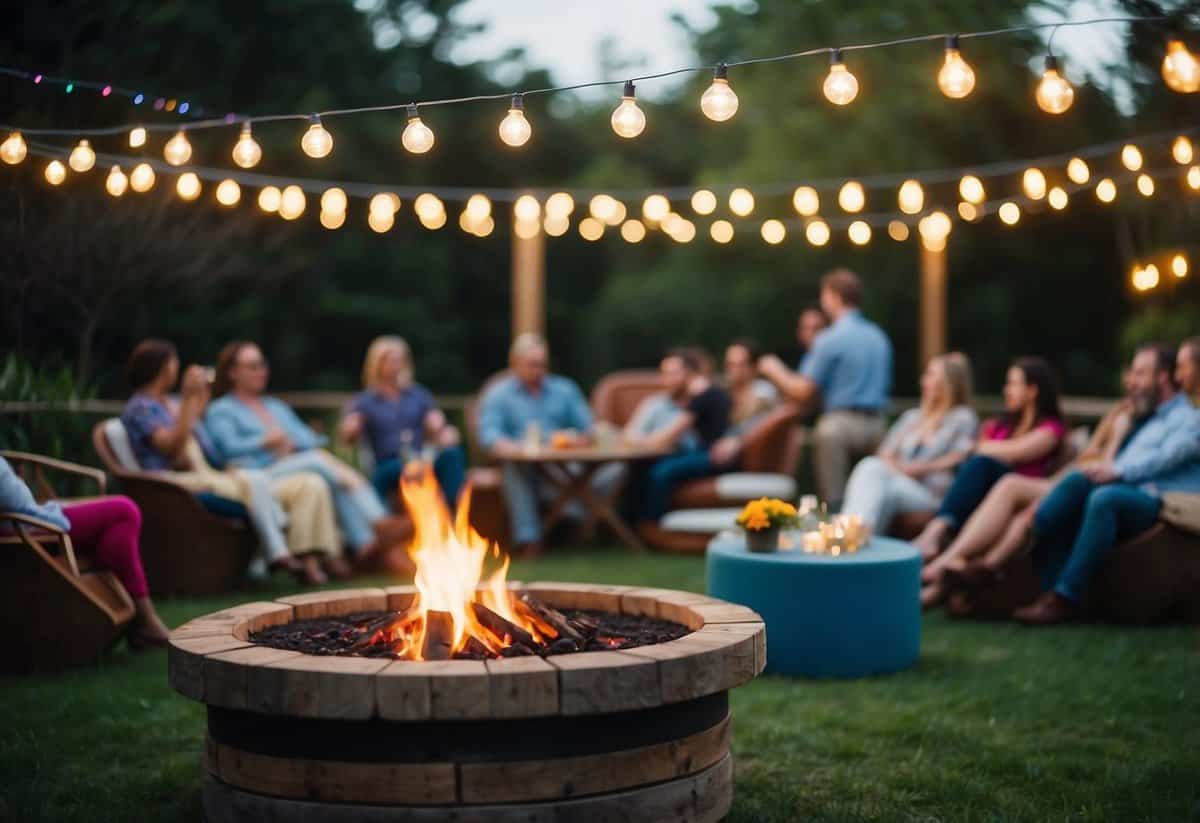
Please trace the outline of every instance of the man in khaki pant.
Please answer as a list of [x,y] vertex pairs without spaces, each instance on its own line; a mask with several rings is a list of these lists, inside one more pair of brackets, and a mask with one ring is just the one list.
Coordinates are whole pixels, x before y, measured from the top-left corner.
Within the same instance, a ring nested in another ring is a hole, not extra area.
[[893,351],[885,332],[863,316],[860,309],[862,289],[860,277],[846,269],[835,269],[821,279],[820,303],[833,324],[819,334],[795,373],[777,357],[771,354],[759,359],[759,372],[778,386],[784,395],[808,409],[823,408],[814,432],[815,470],[819,494],[831,507],[839,509],[852,462],[875,451],[885,432],[884,418],[891,388]]

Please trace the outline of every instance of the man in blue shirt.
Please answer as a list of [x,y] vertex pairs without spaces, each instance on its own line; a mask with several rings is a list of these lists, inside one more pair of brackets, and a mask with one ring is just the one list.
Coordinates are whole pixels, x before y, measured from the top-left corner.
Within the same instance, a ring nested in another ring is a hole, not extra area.
[[513,342],[510,352],[510,374],[487,391],[480,404],[479,437],[481,444],[492,457],[502,462],[505,492],[513,533],[513,540],[521,554],[532,557],[541,551],[542,530],[538,511],[539,483],[533,466],[514,463],[507,459],[540,447],[555,433],[576,445],[586,442],[592,427],[591,411],[578,385],[569,378],[548,374],[548,348],[544,338],[535,334],[522,334]]
[[882,440],[892,378],[893,349],[884,331],[863,316],[860,308],[862,289],[860,278],[848,269],[835,269],[821,280],[820,303],[833,324],[818,334],[796,373],[791,371],[778,357],[769,354],[760,359],[759,372],[778,386],[782,393],[807,411],[819,407],[823,409],[814,432],[814,465],[819,494],[832,508],[840,507],[850,467],[857,458],[872,453]]
[[[1135,355],[1129,376],[1134,404],[1151,410],[1111,461],[1092,463],[1068,475],[1056,485],[1037,508],[1034,524],[1034,562],[1046,590],[1034,603],[1015,612],[1013,618],[1032,625],[1049,625],[1076,617],[1090,579],[1115,545],[1151,527],[1159,516],[1162,492],[1200,492],[1200,411],[1194,402],[1200,397],[1200,337],[1186,342],[1174,358],[1175,382],[1171,379],[1172,354],[1155,346],[1143,346]],[[1176,381],[1183,392],[1175,392]]]

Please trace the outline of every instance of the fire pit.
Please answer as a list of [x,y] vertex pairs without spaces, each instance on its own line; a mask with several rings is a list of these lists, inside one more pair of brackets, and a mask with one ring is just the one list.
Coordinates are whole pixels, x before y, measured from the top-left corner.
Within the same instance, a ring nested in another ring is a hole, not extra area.
[[[489,548],[460,521],[455,529],[415,480],[403,486],[410,510],[422,512],[412,553],[418,567],[416,585],[311,593],[240,606],[194,620],[173,632],[168,661],[171,686],[208,707],[203,801],[208,821],[529,821],[596,820],[715,821],[727,814],[732,796],[728,689],[751,680],[765,665],[765,627],[754,611],[699,595],[658,589],[556,583],[518,584],[505,581],[506,562],[484,582],[481,569]],[[314,643],[316,654],[263,644]]]

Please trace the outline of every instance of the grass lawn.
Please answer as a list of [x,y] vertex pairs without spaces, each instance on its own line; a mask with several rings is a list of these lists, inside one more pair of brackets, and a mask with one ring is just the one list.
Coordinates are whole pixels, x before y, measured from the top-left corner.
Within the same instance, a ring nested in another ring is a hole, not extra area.
[[[1010,625],[951,622],[935,614],[925,618],[921,663],[902,675],[846,682],[789,680],[767,676],[734,692],[736,789],[731,821],[750,823],[799,820],[1030,821],[1064,820],[1119,821],[1200,820],[1200,638],[1194,628],[1126,629],[1088,625],[1033,631]],[[204,708],[177,695],[166,684],[164,652],[134,656],[122,648],[92,667],[62,674],[0,679],[0,821],[197,821]],[[515,579],[611,582],[703,590],[703,562],[693,558],[589,550],[513,565]],[[282,587],[215,599],[164,602],[160,611],[171,626],[231,604],[286,591]]]

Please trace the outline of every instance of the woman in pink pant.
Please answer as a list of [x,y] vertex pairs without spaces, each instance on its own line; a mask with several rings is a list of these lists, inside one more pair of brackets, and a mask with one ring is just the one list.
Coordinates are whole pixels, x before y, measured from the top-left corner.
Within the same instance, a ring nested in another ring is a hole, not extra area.
[[142,514],[133,501],[123,496],[110,496],[84,502],[61,504],[55,501],[38,504],[28,487],[4,459],[0,456],[0,511],[10,511],[42,519],[68,531],[75,551],[94,555],[98,565],[112,572],[127,590],[134,602],[136,613],[127,638],[132,648],[138,650],[166,644],[169,631],[157,614],[149,594],[140,556],[139,538]]

